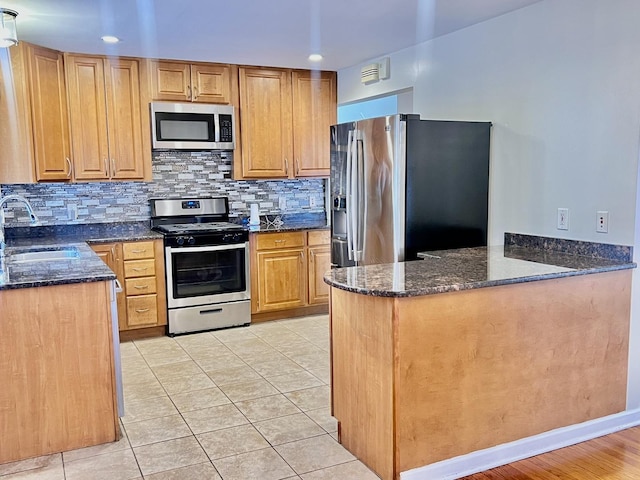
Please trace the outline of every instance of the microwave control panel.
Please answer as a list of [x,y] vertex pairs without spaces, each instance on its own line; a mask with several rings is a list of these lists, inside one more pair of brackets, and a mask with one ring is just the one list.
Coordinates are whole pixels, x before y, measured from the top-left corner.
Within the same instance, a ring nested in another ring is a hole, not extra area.
[[232,115],[221,114],[219,115],[220,137],[220,142],[233,142],[233,140]]

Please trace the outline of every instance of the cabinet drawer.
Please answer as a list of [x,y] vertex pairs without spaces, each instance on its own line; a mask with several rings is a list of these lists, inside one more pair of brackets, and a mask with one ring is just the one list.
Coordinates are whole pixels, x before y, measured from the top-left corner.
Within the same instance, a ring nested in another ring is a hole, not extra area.
[[257,234],[256,239],[256,250],[265,250],[296,247],[303,247],[305,244],[305,232],[287,232],[285,233],[273,233]]
[[156,325],[158,321],[157,308],[157,295],[142,295],[144,296],[127,297],[127,323],[128,327],[140,327],[152,325]]
[[313,246],[320,245],[318,246],[329,245],[330,243],[330,234],[329,230],[313,230],[308,232],[308,245]]
[[150,276],[155,276],[155,263],[154,259],[149,259],[147,260],[130,260],[124,262],[124,268],[125,278],[130,278]]
[[149,258],[154,258],[154,244],[152,241],[146,242],[136,242],[124,243],[122,244],[123,250],[123,260],[131,260]]
[[156,277],[154,276],[152,277],[148,277],[134,278],[125,280],[125,291],[127,296],[133,296],[151,294],[157,293],[156,286]]

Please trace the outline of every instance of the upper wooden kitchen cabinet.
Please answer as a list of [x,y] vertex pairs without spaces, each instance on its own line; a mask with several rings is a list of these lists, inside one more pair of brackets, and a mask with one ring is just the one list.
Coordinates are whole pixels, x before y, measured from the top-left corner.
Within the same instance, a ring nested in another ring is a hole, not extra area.
[[0,49],[0,105],[0,159],[0,183],[20,183],[33,182],[35,178],[35,170],[33,156],[32,131],[28,79],[28,63],[26,47],[22,41],[17,47]]
[[160,61],[151,61],[152,87],[152,100],[192,102],[227,104],[232,104],[232,79],[235,79],[235,67],[225,64],[195,63]]
[[242,67],[239,70],[240,109],[242,155],[241,159],[233,158],[240,169],[234,167],[234,176],[241,170],[241,178],[287,178],[292,171],[292,137],[291,84],[290,71],[286,70]]
[[63,57],[61,52],[21,42],[19,45],[3,50],[3,61],[0,67],[2,89],[0,95],[0,137],[3,147],[0,156],[0,183],[32,183],[36,181],[54,181],[71,179],[71,167],[67,104]]
[[291,178],[309,176],[329,176],[329,126],[335,123],[337,103],[336,96],[336,72],[304,71],[270,68],[239,67],[240,112],[242,152],[240,158],[234,158],[234,177],[238,179],[245,178]]
[[139,180],[150,179],[151,156],[147,133],[149,129],[148,116],[143,115],[143,105],[147,104],[144,97],[145,87],[141,79],[142,61],[137,59],[111,58],[68,54],[64,57],[68,85],[69,105],[74,172],[73,177],[77,180],[109,180],[116,179]]
[[57,51],[33,45],[28,46],[32,118],[36,175],[38,181],[61,180],[68,180],[72,174],[72,167],[66,92],[63,54]]
[[295,172],[295,177],[314,176],[329,176],[330,166],[330,126],[337,123],[337,109],[336,76],[335,72],[308,71],[292,71],[292,91],[294,152]]

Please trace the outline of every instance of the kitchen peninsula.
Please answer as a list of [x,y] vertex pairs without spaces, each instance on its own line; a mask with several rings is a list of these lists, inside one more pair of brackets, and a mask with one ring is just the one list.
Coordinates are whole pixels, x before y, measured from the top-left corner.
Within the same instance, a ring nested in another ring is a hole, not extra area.
[[428,252],[421,261],[336,269],[324,275],[331,289],[332,412],[339,422],[339,441],[384,480],[399,479],[402,472],[486,448],[620,412],[625,409],[632,262],[630,248],[507,234],[504,246]]

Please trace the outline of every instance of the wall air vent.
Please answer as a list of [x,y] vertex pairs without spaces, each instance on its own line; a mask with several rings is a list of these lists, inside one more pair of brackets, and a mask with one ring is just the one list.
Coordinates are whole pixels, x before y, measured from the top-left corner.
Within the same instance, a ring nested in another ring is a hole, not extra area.
[[378,62],[367,65],[361,68],[361,81],[363,84],[367,84],[390,78],[390,57],[385,57]]
[[373,63],[363,67],[361,70],[361,83],[366,84],[378,81],[379,79],[379,63]]

